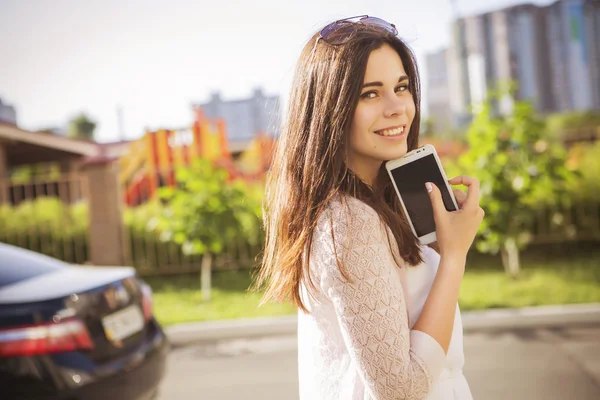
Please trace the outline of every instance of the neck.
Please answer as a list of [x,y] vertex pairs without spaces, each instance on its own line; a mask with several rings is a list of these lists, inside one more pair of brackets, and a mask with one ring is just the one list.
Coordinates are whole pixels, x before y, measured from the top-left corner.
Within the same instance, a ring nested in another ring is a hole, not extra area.
[[350,163],[348,164],[348,168],[354,172],[363,182],[371,187],[373,187],[376,182],[378,174],[382,164],[382,161],[373,160],[365,161],[361,161],[360,163],[356,162]]

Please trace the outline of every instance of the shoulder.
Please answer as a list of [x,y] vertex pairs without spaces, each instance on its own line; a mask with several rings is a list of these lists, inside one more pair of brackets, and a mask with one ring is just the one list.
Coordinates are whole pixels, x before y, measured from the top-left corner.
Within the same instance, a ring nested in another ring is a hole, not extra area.
[[385,235],[385,225],[375,209],[357,198],[345,195],[338,195],[327,203],[317,220],[314,234],[328,241],[333,241],[336,245],[349,246],[354,246],[359,242],[369,242],[375,240],[381,240],[381,235]]
[[330,249],[334,246],[338,252],[353,248],[385,243],[383,239],[387,236],[385,223],[379,217],[377,211],[367,204],[351,196],[337,196],[327,204],[318,218],[313,237],[313,245]]
[[318,225],[332,219],[337,223],[342,223],[347,219],[344,217],[350,217],[347,222],[366,221],[379,221],[379,216],[375,209],[364,202],[354,197],[346,195],[337,195],[328,201],[318,219]]

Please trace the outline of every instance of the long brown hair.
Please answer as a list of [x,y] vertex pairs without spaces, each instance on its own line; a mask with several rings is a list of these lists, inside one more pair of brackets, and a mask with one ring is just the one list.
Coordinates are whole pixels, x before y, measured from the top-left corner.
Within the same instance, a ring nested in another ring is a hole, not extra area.
[[[416,111],[407,139],[409,151],[417,147],[420,121],[420,82],[415,56],[406,44],[398,37],[364,27],[349,42],[339,46],[333,46],[318,40],[319,33],[315,34],[304,47],[297,64],[285,121],[267,180],[263,212],[266,240],[262,261],[255,283],[255,289],[266,288],[261,304],[271,300],[288,301],[308,313],[300,293],[301,285],[317,290],[309,275],[310,246],[317,221],[330,200],[338,194],[355,197],[372,207],[391,230],[401,257],[410,265],[416,265],[422,261],[418,241],[414,236],[404,216],[390,180],[383,164],[372,187],[363,182],[346,166],[346,156],[349,150],[349,133],[361,91],[367,64],[371,52],[387,44],[396,50],[409,77],[409,88],[416,106]],[[337,264],[343,275],[348,278],[342,266]]]

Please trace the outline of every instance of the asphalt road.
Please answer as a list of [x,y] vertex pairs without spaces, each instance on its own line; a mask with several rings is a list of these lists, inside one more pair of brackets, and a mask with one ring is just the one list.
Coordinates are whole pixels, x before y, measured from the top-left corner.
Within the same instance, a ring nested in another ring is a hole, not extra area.
[[[595,400],[600,399],[600,324],[582,327],[497,331],[485,333],[475,333],[465,336],[465,373],[475,399],[496,400],[539,400],[560,399]],[[174,349],[170,356],[167,374],[161,389],[160,400],[184,399],[221,400],[237,400],[298,399],[296,337],[283,337],[233,341]]]

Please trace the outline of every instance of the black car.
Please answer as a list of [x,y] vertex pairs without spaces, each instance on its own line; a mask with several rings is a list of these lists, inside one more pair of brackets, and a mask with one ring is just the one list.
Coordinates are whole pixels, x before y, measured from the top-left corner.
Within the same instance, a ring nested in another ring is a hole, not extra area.
[[31,251],[0,243],[0,399],[120,400],[149,399],[156,397],[159,384],[164,374],[169,345],[162,329],[152,315],[152,293],[149,287],[137,277],[133,268],[74,266]]

